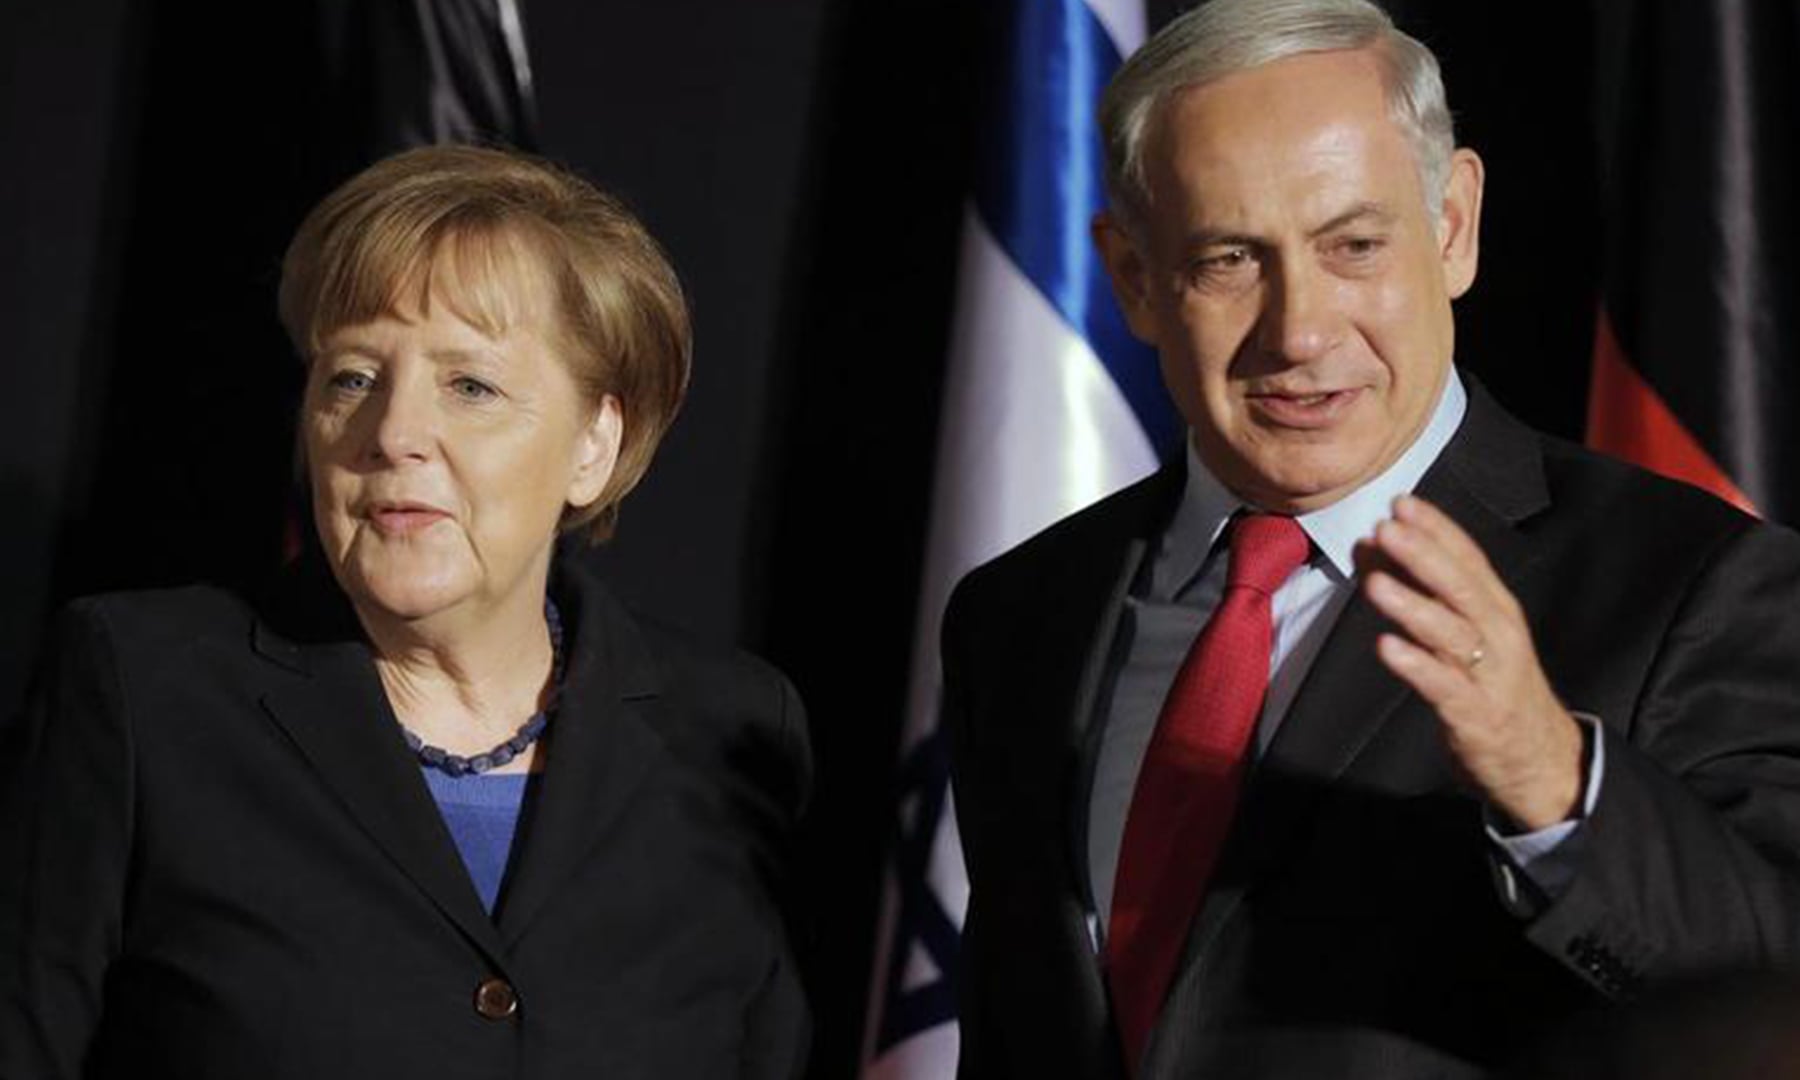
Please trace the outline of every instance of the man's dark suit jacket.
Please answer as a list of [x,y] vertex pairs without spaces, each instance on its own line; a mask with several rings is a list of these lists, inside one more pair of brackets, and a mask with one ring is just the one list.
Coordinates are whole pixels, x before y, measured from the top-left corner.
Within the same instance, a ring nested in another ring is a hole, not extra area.
[[[403,739],[347,606],[322,572],[286,586],[275,604],[254,606],[208,587],[104,597],[75,604],[63,620],[56,661],[0,767],[0,1078],[18,1080],[83,1076],[213,1078],[788,1077],[802,1067],[808,1018],[776,901],[787,832],[811,779],[799,701],[778,672],[746,656],[710,656],[633,620],[591,577],[565,566],[554,589],[566,625],[567,673],[538,798],[525,819],[495,919],[485,912]],[[476,1008],[477,985],[498,977],[515,989],[519,1008],[509,1019],[487,1019]]]
[[[1373,647],[1382,622],[1358,596],[1346,607],[1250,782],[1229,843],[1144,1059],[1141,1077],[1406,1077],[1479,1075],[1568,1015],[1672,973],[1722,966],[1797,962],[1800,946],[1800,536],[1754,521],[1704,494],[1533,433],[1475,389],[1462,427],[1417,489],[1468,529],[1525,607],[1546,672],[1567,706],[1604,721],[1605,774],[1597,807],[1581,827],[1575,880],[1553,903],[1509,902],[1477,801],[1458,786],[1432,710],[1380,666]],[[1182,475],[1166,471],[1066,520],[966,577],[952,598],[944,633],[945,689],[957,814],[971,885],[961,969],[963,1076],[1119,1076],[1122,1066],[1102,974],[1087,932],[1086,789],[1099,739],[1094,709],[1124,595],[1182,492]]]

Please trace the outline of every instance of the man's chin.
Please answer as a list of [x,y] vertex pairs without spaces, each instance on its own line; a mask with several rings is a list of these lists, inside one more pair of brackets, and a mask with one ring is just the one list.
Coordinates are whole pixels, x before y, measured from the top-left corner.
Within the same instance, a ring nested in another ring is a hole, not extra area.
[[1342,469],[1340,461],[1313,467],[1292,468],[1260,473],[1237,494],[1260,508],[1271,512],[1298,515],[1320,510],[1337,502],[1352,493],[1373,475],[1365,470]]

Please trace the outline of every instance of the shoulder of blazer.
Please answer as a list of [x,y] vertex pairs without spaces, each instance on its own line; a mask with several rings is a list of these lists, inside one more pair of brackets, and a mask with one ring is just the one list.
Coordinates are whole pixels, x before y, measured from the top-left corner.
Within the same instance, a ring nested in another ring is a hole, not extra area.
[[1053,524],[966,574],[952,593],[951,610],[985,609],[990,603],[1013,605],[1024,594],[1038,591],[1070,574],[1095,575],[1109,585],[1118,559],[1134,541],[1151,541],[1165,525],[1185,485],[1185,461],[1180,457],[1154,473]]
[[1421,494],[1441,495],[1448,483],[1463,488],[1503,520],[1536,531],[1566,526],[1617,534],[1635,546],[1655,547],[1672,542],[1709,543],[1760,524],[1756,519],[1700,488],[1655,474],[1633,464],[1534,430],[1510,415],[1471,379],[1469,417],[1426,482],[1421,485]]
[[[1636,509],[1630,520],[1640,525],[1656,523],[1657,527],[1710,533],[1733,533],[1760,523],[1757,519],[1698,486],[1662,476],[1633,464],[1545,435],[1542,441],[1546,474],[1553,503],[1579,502],[1590,514],[1610,515],[1629,505]],[[1762,522],[1768,528],[1783,528]]]
[[577,553],[558,558],[551,585],[571,637],[570,683],[587,670],[606,669],[606,682],[622,699],[650,702],[651,728],[670,751],[683,758],[730,771],[743,772],[797,813],[807,800],[811,785],[810,742],[801,698],[785,675],[767,661],[741,649],[709,645],[675,628],[637,615],[618,599]]
[[187,670],[187,659],[200,649],[226,649],[248,654],[256,616],[250,603],[237,593],[215,586],[195,585],[183,587],[98,594],[80,598],[69,603],[60,620],[65,627],[84,626],[87,633],[103,635],[119,659],[146,669]]
[[710,645],[678,629],[631,611],[578,556],[558,559],[551,594],[557,599],[576,649],[600,651],[626,697],[675,695],[694,703],[719,697],[739,703],[773,702],[791,687],[784,675],[766,660],[738,648]]

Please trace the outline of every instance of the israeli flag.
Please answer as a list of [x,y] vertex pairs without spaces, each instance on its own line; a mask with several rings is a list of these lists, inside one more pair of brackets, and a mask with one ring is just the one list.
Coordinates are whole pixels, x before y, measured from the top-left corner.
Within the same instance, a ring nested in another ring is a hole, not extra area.
[[1129,335],[1090,237],[1090,220],[1104,205],[1104,159],[1096,122],[1098,97],[1123,57],[1144,40],[1142,0],[986,0],[987,54],[974,190],[965,211],[959,275],[902,754],[898,845],[886,882],[867,1032],[864,1077],[881,1079],[953,1077],[958,1051],[955,996],[957,940],[969,893],[949,796],[947,752],[937,716],[940,682],[938,639],[944,605],[957,578],[1055,521],[1152,472],[1179,430],[1151,352]]

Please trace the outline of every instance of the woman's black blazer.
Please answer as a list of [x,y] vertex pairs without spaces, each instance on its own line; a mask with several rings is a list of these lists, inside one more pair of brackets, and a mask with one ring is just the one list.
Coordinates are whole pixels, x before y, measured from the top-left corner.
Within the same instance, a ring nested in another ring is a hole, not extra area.
[[0,755],[0,1079],[87,1077],[223,1078],[788,1077],[801,1070],[809,1023],[777,899],[789,829],[811,781],[804,714],[781,674],[747,655],[711,655],[635,620],[587,572],[563,563],[552,586],[567,628],[568,668],[540,789],[525,818],[496,915],[485,913],[394,718],[348,606],[323,572],[296,573],[264,604],[205,587],[81,600],[62,616],[52,662]]

